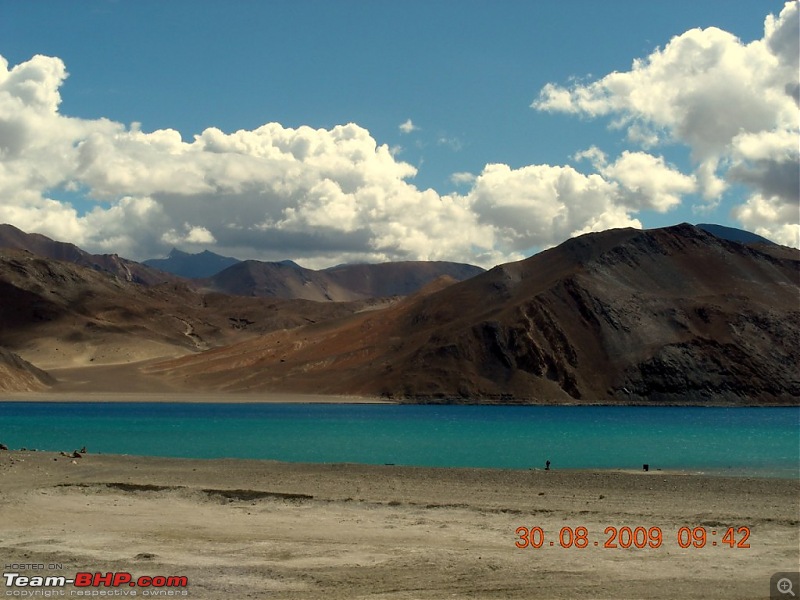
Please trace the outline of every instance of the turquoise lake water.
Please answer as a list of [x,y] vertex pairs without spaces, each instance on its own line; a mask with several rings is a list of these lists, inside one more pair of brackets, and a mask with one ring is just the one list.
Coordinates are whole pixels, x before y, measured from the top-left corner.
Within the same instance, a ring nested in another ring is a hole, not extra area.
[[653,469],[673,469],[741,475],[800,477],[800,407],[774,408],[482,406],[278,404],[0,402],[0,441],[12,448],[26,447],[52,451],[76,449],[86,445],[90,452],[200,458],[234,457],[322,463],[341,462],[453,467],[542,468],[548,459],[554,469],[640,469],[645,462]]

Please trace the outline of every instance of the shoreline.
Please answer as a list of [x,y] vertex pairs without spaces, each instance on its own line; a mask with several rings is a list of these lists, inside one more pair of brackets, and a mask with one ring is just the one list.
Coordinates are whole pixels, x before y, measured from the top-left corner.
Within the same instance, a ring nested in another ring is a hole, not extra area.
[[[213,463],[220,462],[261,464],[266,465],[283,465],[288,468],[365,468],[390,469],[400,471],[426,470],[445,473],[454,472],[519,473],[517,474],[541,473],[547,476],[557,473],[561,476],[610,476],[614,475],[636,477],[688,477],[713,479],[795,481],[800,483],[800,471],[786,476],[776,475],[774,471],[758,471],[741,468],[737,469],[655,468],[647,471],[635,468],[562,467],[549,469],[538,467],[519,468],[515,467],[449,466],[440,466],[387,463],[329,462],[292,461],[275,459],[225,456],[221,457],[173,456],[166,455],[87,452],[84,456],[100,457],[107,459]],[[0,457],[17,454],[58,458],[67,458],[75,449],[48,450],[23,447],[0,450]]]
[[[747,477],[725,474],[723,470],[665,469],[654,469],[646,471],[633,468],[555,468],[547,469],[540,467],[521,468],[505,467],[443,466],[380,463],[291,461],[261,458],[231,457],[199,457],[87,452],[82,454],[84,458],[95,458],[104,461],[142,461],[156,463],[201,463],[211,467],[215,463],[250,464],[250,466],[275,466],[286,469],[329,469],[390,470],[394,472],[408,471],[413,472],[429,471],[431,475],[449,473],[480,473],[500,475],[521,474],[540,474],[547,477],[585,477],[589,478],[607,476],[655,478],[660,477],[686,477],[716,479],[725,478],[738,480],[745,479],[764,480],[770,477]],[[74,450],[44,450],[28,448],[0,450],[0,457],[41,459],[45,460],[66,458],[61,452],[70,453]],[[800,472],[796,480],[800,490]],[[792,478],[775,478],[792,482]],[[800,510],[800,496],[798,496],[798,507]]]
[[428,398],[402,399],[344,394],[318,394],[272,391],[265,392],[163,391],[144,392],[92,391],[76,391],[0,392],[0,402],[31,402],[52,403],[65,402],[88,403],[169,403],[268,404],[374,404],[428,406],[488,406],[521,407],[537,406],[548,407],[560,406],[569,407],[605,407],[682,408],[800,408],[800,403],[754,403],[750,404],[728,403],[685,403],[651,404],[639,402],[592,403],[577,403],[525,402],[521,401],[503,402],[494,401],[482,402],[466,402],[461,399],[456,402],[442,401]]

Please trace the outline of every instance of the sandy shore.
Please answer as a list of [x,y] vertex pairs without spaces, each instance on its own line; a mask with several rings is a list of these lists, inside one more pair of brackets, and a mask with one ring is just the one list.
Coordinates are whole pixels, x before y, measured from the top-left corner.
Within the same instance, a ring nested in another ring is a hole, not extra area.
[[[410,468],[351,465],[315,465],[236,460],[192,460],[93,455],[73,460],[53,453],[0,451],[0,556],[4,563],[62,563],[63,570],[46,570],[44,574],[73,576],[78,571],[126,571],[135,576],[171,575],[188,577],[188,596],[199,599],[264,598],[299,599],[590,598],[767,598],[771,574],[781,570],[798,570],[800,487],[798,480],[742,479],[659,473],[580,472]],[[660,548],[605,548],[607,527],[661,527],[663,538]],[[557,538],[561,527],[587,527],[589,544],[584,548],[562,548]],[[542,548],[516,548],[516,528],[540,526],[546,535]],[[679,528],[700,526],[709,532],[705,548],[680,548]],[[749,548],[729,548],[721,539],[726,528],[749,527]]]

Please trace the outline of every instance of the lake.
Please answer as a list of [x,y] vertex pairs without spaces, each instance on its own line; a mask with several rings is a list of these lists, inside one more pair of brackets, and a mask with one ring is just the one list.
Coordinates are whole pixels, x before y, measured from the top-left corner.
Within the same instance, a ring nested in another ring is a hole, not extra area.
[[200,458],[228,457],[323,463],[342,462],[450,467],[543,468],[547,459],[554,469],[641,469],[644,462],[657,469],[729,474],[739,476],[800,477],[800,407],[756,408],[560,406],[452,406],[365,404],[308,404],[0,402],[0,441],[14,449],[22,447],[68,452],[86,445],[90,452]]

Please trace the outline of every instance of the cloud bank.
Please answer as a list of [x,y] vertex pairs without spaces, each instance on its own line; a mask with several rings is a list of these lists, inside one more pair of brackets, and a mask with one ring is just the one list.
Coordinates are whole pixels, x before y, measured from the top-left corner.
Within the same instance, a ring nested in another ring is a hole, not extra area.
[[[192,252],[205,248],[242,258],[291,259],[316,267],[351,261],[418,260],[455,260],[488,266],[516,259],[580,233],[624,226],[641,227],[640,211],[666,212],[681,204],[687,194],[701,194],[707,203],[719,202],[728,187],[739,186],[751,192],[732,212],[744,226],[783,243],[798,245],[798,156],[797,5],[788,3],[779,16],[766,19],[764,38],[746,45],[720,29],[694,30],[679,36],[625,73],[613,73],[593,83],[564,88],[549,83],[534,104],[537,110],[612,117],[637,147],[611,159],[594,146],[574,157],[587,173],[569,165],[531,165],[515,169],[503,164],[488,164],[479,174],[454,173],[463,191],[446,195],[414,186],[415,167],[400,160],[364,128],[352,123],[327,129],[289,128],[276,123],[228,133],[211,126],[187,141],[174,129],[143,132],[136,123],[128,126],[105,119],[87,120],[60,114],[60,89],[68,73],[58,57],[37,56],[13,67],[0,55],[0,221],[75,243],[94,252],[116,252],[138,260],[163,254],[173,245]],[[667,141],[689,145],[696,167],[687,175],[650,150]],[[77,194],[92,202],[90,210],[79,212],[66,199]],[[416,128],[409,118],[400,130]]]
[[[189,250],[207,247],[239,256],[298,259],[313,266],[341,262],[415,259],[468,261],[488,266],[522,257],[532,248],[555,244],[576,233],[615,226],[641,226],[629,213],[649,204],[649,200],[628,201],[624,185],[597,174],[585,175],[568,166],[533,166],[515,170],[503,165],[487,165],[467,193],[446,195],[413,186],[414,166],[396,159],[388,146],[377,143],[367,130],[353,123],[325,130],[268,123],[256,129],[226,133],[211,126],[188,142],[172,129],[144,132],[135,123],[129,127],[107,120],[82,120],[59,114],[59,89],[67,75],[64,63],[56,57],[37,56],[9,70],[6,60],[0,63],[0,221],[76,243],[88,249],[144,258],[164,252],[174,245]],[[81,193],[94,202],[93,208],[81,215],[67,202],[56,199],[65,192]]]

